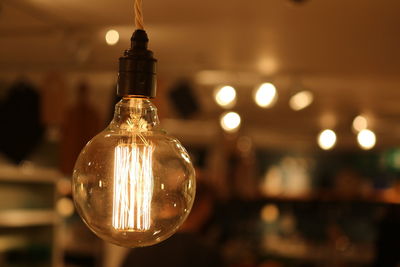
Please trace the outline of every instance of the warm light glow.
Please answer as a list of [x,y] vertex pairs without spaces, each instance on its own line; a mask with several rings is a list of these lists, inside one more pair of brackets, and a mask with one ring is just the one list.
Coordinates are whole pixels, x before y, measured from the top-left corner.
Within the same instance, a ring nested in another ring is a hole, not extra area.
[[289,104],[292,109],[296,111],[303,109],[310,105],[313,101],[313,94],[309,91],[301,91],[294,95],[290,98]]
[[235,112],[227,112],[222,115],[220,121],[221,126],[225,131],[230,132],[236,132],[239,128],[241,121],[240,115]]
[[357,132],[359,132],[367,128],[368,127],[368,123],[366,118],[364,116],[360,115],[353,120],[353,125],[352,123],[353,129]]
[[258,62],[258,70],[261,74],[266,75],[271,75],[277,72],[278,68],[278,65],[276,59],[269,56],[261,56]]
[[110,30],[106,33],[105,38],[107,44],[111,46],[112,46],[118,43],[119,39],[119,35],[118,31],[111,29],[113,30]]
[[336,136],[335,132],[329,129],[326,129],[319,134],[318,139],[318,143],[321,148],[325,150],[329,150],[329,149],[333,148],[336,143]]
[[263,108],[266,108],[271,106],[276,102],[277,96],[277,92],[275,86],[271,83],[263,83],[263,84],[259,86],[254,95],[254,99],[257,104],[258,105]]
[[328,128],[335,128],[338,122],[338,117],[334,112],[330,111],[326,111],[322,113],[319,118],[320,127],[323,129]]
[[362,149],[367,150],[371,149],[375,146],[376,142],[376,135],[370,130],[364,129],[359,132],[357,136],[357,140],[359,144]]
[[263,207],[261,211],[261,216],[262,220],[268,223],[271,223],[277,220],[279,216],[279,210],[277,206],[273,204],[268,204]]
[[114,169],[114,182],[113,209],[112,224],[115,229],[123,231],[144,231],[150,229],[151,205],[153,186],[152,159],[153,148],[149,145],[120,145],[115,148]]
[[217,103],[219,105],[223,107],[229,108],[233,107],[236,101],[236,90],[231,86],[224,86],[217,89],[214,94],[215,100]]
[[59,214],[64,217],[68,217],[72,215],[74,212],[74,205],[72,200],[68,198],[65,197],[58,200],[56,204],[56,209]]

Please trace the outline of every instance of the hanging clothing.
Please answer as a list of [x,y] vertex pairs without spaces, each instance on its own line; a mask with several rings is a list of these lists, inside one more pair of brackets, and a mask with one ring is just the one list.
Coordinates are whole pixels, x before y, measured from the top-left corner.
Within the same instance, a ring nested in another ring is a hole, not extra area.
[[60,168],[63,173],[71,176],[75,162],[80,152],[87,142],[100,132],[100,128],[101,126],[98,114],[94,108],[87,101],[88,88],[87,84],[83,83],[78,88],[78,102],[68,110],[65,116],[65,119],[61,129],[60,156]]
[[6,155],[11,160],[16,163],[18,163],[25,159],[31,154],[42,138],[44,130],[40,118],[40,97],[33,85],[25,81],[18,81],[11,86],[4,101],[1,105],[0,112],[0,124],[2,128],[0,132],[0,151]]

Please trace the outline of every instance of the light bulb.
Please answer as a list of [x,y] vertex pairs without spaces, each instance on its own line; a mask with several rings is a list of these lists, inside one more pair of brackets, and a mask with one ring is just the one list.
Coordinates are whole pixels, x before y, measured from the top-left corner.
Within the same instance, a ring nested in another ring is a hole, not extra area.
[[194,199],[195,191],[195,176],[193,167],[187,152],[179,142],[160,129],[155,106],[147,99],[125,97],[117,104],[114,118],[108,127],[92,139],[81,152],[76,163],[73,175],[73,193],[76,206],[79,213],[89,228],[100,237],[114,244],[127,247],[147,246],[157,243],[171,236],[183,222],[189,213]]
[[107,128],[94,137],[83,149],[76,162],[73,174],[73,197],[78,212],[88,227],[100,238],[117,245],[127,247],[137,247],[153,245],[164,240],[176,232],[190,212],[195,197],[195,172],[188,154],[179,141],[168,135],[160,127],[156,108],[149,99],[155,96],[155,60],[147,47],[148,38],[143,30],[137,30],[132,38],[132,47],[120,59],[120,66],[118,80],[118,95],[122,96],[122,100],[117,103],[113,119]]

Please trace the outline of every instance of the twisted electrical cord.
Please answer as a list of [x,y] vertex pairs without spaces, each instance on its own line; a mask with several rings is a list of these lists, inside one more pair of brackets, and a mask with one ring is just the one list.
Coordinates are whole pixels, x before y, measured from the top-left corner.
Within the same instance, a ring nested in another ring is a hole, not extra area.
[[136,29],[139,29],[144,30],[143,16],[142,9],[142,0],[135,0],[135,4],[134,8],[135,12],[135,23]]

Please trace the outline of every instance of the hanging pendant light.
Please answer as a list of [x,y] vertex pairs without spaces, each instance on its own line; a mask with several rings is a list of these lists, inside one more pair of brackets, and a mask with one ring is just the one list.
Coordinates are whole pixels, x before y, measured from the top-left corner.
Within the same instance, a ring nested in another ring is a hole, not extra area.
[[141,13],[141,1],[137,1],[135,7],[137,29],[131,39],[131,46],[119,60],[118,86],[117,93],[123,99],[116,105],[114,117],[108,127],[93,138],[83,149],[76,162],[73,174],[73,198],[79,214],[88,227],[100,238],[117,245],[127,247],[149,246],[161,242],[176,232],[190,212],[195,197],[195,172],[188,154],[179,141],[168,135],[160,128],[156,107],[149,101],[156,96],[156,61],[151,51],[147,49],[148,37],[143,28]]

